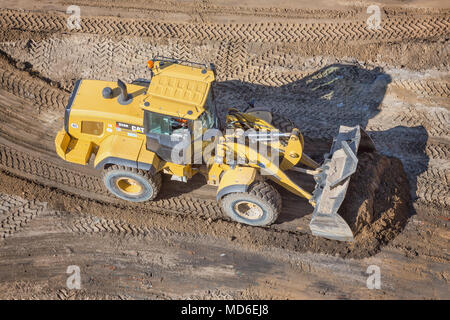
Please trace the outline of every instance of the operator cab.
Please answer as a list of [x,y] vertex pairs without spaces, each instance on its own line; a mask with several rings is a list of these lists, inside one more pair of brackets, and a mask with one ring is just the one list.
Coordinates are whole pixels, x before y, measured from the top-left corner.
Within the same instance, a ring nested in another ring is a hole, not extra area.
[[[156,58],[149,66],[151,66],[153,76],[149,85],[146,96],[143,100],[144,120],[144,128],[147,139],[146,144],[147,149],[155,153],[164,160],[172,163],[181,164],[192,163],[192,145],[193,139],[200,139],[205,130],[218,127],[214,101],[211,85],[215,77],[213,68],[189,62]],[[200,127],[201,133],[197,132]]]
[[[147,150],[154,152],[161,158],[166,161],[179,164],[185,164],[190,163],[192,153],[188,152],[191,148],[194,139],[201,139],[201,135],[208,129],[217,128],[217,117],[212,107],[212,112],[206,107],[204,112],[195,120],[171,116],[145,110],[144,113],[144,128],[147,139],[146,144]],[[197,134],[194,134],[194,130],[201,130]]]

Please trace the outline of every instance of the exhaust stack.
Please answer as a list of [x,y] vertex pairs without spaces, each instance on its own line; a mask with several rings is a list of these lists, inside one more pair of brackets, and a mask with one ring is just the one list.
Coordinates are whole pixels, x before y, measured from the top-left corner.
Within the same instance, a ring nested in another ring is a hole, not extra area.
[[125,83],[122,80],[118,79],[117,83],[120,90],[121,90],[121,94],[119,96],[117,100],[119,104],[123,105],[127,105],[132,102],[133,98],[132,95],[128,94],[127,88]]

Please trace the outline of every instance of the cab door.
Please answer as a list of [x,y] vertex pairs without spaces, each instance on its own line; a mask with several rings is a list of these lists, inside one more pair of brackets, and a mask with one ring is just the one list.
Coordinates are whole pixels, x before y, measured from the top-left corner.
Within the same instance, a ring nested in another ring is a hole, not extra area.
[[144,116],[144,124],[146,135],[146,149],[154,152],[165,161],[178,164],[188,164],[192,163],[192,146],[191,134],[192,130],[192,124],[190,120],[170,116],[149,111],[145,111]]

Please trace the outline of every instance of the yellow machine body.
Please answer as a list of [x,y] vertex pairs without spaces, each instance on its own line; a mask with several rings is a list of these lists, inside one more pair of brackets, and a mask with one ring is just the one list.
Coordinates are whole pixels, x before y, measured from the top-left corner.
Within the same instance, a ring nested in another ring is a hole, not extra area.
[[211,82],[215,80],[213,71],[176,64],[171,64],[162,70],[159,60],[153,69],[154,73],[150,86],[127,84],[128,93],[132,98],[131,104],[123,105],[115,99],[107,99],[102,96],[102,89],[107,88],[114,88],[117,84],[113,82],[94,80],[81,80],[77,82],[66,110],[65,127],[57,133],[55,141],[57,154],[64,160],[82,165],[86,165],[93,154],[95,155],[94,166],[100,168],[104,165],[113,162],[140,168],[148,168],[150,164],[157,171],[163,170],[174,175],[192,177],[192,168],[162,161],[152,152],[145,148],[146,137],[143,128],[144,110],[176,116],[181,118],[195,120],[203,113],[206,100],[210,91]]

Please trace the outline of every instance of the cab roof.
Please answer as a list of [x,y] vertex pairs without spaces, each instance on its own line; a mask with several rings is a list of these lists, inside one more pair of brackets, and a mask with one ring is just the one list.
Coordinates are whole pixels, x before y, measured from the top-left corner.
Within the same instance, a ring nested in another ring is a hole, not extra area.
[[165,61],[155,61],[153,68],[153,76],[146,94],[142,108],[149,111],[194,120],[198,118],[205,109],[204,107],[211,85],[214,80],[214,72],[210,69],[184,65]]

